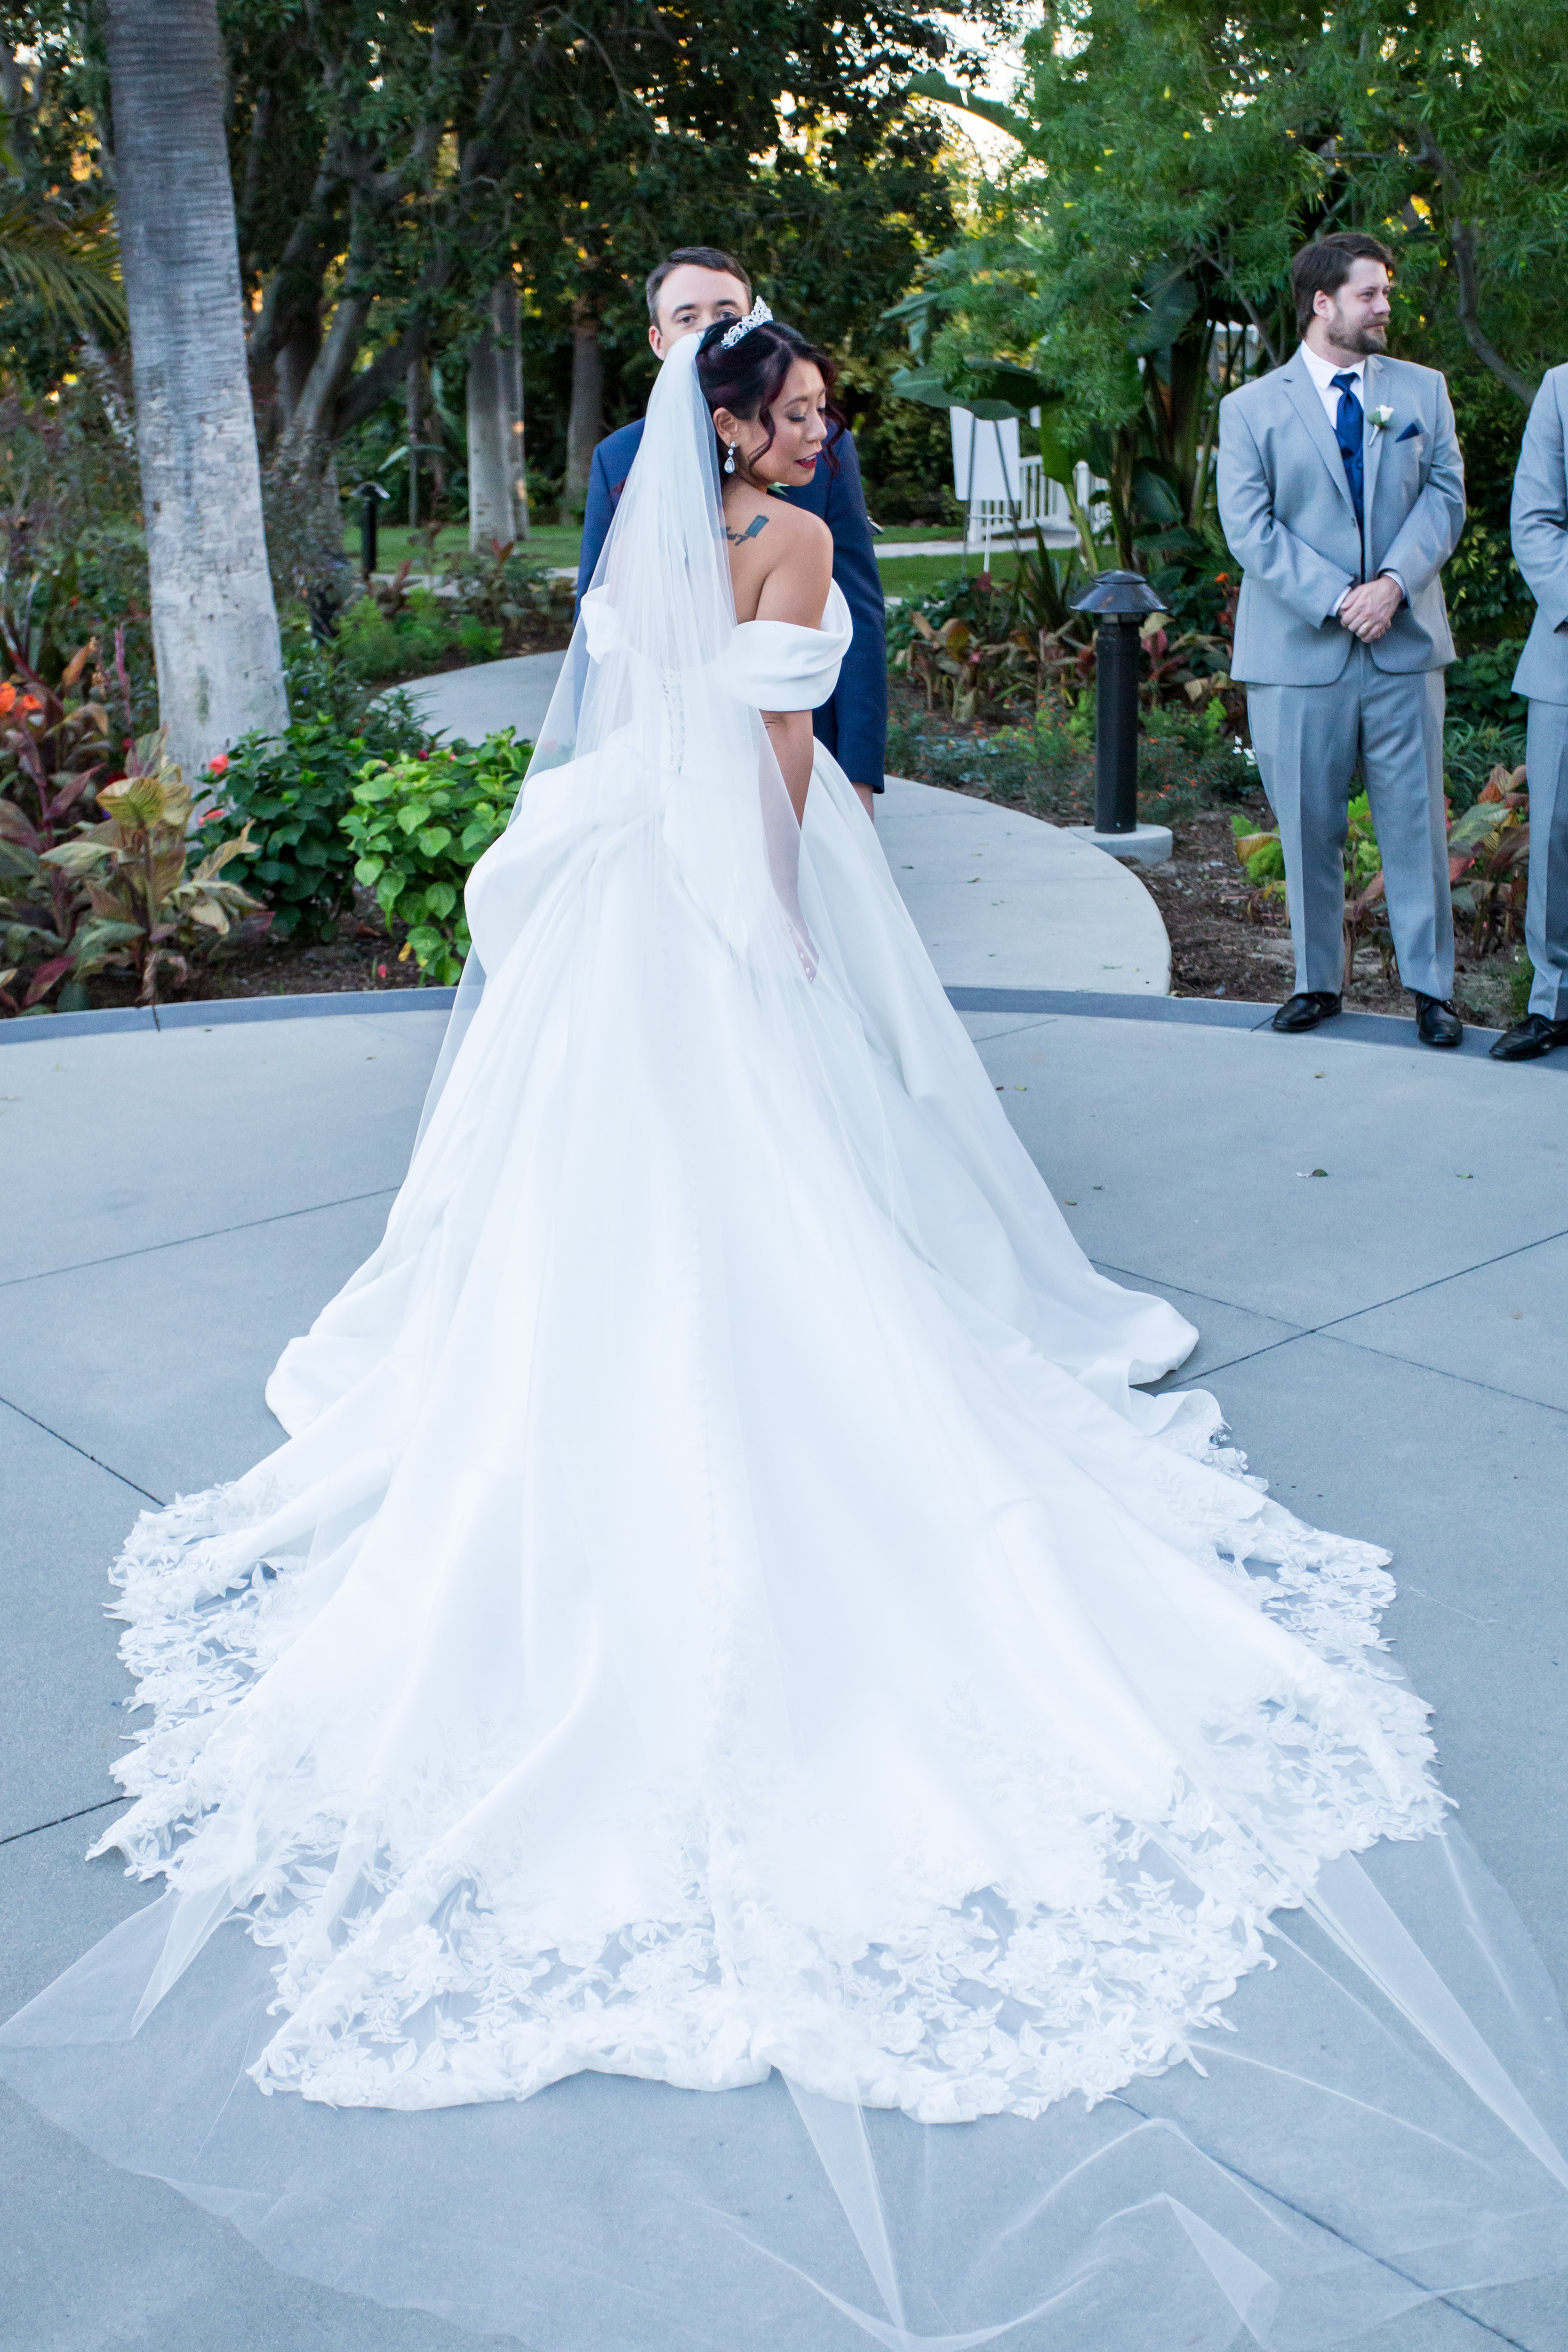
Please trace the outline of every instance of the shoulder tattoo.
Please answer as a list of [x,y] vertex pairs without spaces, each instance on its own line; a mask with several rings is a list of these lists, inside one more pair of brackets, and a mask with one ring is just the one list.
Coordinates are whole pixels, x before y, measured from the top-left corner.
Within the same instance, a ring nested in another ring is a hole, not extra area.
[[765,528],[768,520],[766,516],[760,515],[755,517],[743,531],[736,531],[726,527],[725,537],[731,544],[741,544],[753,538]]

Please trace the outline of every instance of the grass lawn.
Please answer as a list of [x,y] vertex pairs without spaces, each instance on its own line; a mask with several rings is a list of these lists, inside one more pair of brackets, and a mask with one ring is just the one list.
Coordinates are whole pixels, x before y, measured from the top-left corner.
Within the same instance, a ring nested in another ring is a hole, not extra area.
[[922,543],[942,540],[951,540],[955,549],[961,548],[963,541],[962,530],[941,525],[883,526],[876,542],[879,549],[904,542]]
[[[964,569],[962,538],[953,538],[951,554],[879,562],[879,569],[885,593],[895,597],[919,594]],[[530,554],[552,566],[576,566],[582,534],[577,525],[536,526],[527,545]],[[378,566],[384,572],[394,572],[405,557],[411,557],[416,572],[423,568],[426,550],[422,534],[411,532],[405,525],[388,524],[382,527],[378,540]],[[901,543],[922,543],[934,536],[928,527],[900,526],[889,528],[878,543],[882,551]],[[435,542],[438,567],[443,555],[459,552],[467,548],[466,524],[445,525]],[[357,520],[345,530],[344,548],[356,563],[360,551]],[[1000,576],[1012,572],[1014,557],[998,557],[994,568]],[[979,553],[971,553],[966,566],[972,573],[979,569]]]
[[[955,542],[952,555],[882,561],[878,564],[885,595],[907,597],[923,594],[940,583],[960,574],[965,568],[961,543]],[[1010,577],[1016,565],[1016,555],[995,557],[992,566],[994,577]],[[982,568],[977,551],[969,555],[966,568],[972,577]]]
[[[582,533],[577,526],[536,526],[526,546],[526,552],[552,566],[577,565]],[[410,531],[406,525],[383,524],[378,533],[378,569],[392,572],[406,558],[412,558],[416,570],[422,570],[426,551],[423,533]],[[438,567],[443,556],[466,551],[468,541],[467,524],[458,523],[443,526],[435,543]],[[357,566],[360,550],[360,533],[357,515],[345,529],[344,548]]]

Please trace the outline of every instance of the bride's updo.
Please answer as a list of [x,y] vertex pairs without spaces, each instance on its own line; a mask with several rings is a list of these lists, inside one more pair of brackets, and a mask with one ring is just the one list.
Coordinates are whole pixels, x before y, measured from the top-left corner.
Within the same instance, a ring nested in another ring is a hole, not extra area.
[[771,405],[777,400],[791,370],[797,361],[809,362],[819,369],[827,395],[826,414],[830,428],[822,457],[831,473],[839,470],[834,445],[847,427],[847,420],[832,398],[837,373],[832,359],[793,327],[776,320],[758,323],[727,350],[723,340],[736,322],[726,320],[714,322],[702,335],[697,362],[697,378],[710,414],[723,407],[735,416],[763,425],[767,437],[754,457],[764,456],[776,437]]

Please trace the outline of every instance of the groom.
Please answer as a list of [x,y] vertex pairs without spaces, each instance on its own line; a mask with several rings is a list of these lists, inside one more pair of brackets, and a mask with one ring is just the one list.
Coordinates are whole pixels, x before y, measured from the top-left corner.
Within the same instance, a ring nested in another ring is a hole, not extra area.
[[1273,1017],[1276,1031],[1303,1033],[1341,1012],[1343,967],[1344,848],[1351,783],[1359,762],[1382,855],[1388,917],[1403,982],[1415,996],[1417,1036],[1430,1047],[1457,1047],[1463,1032],[1451,1003],[1454,952],[1442,777],[1445,666],[1455,658],[1439,577],[1466,519],[1463,472],[1447,390],[1440,373],[1385,356],[1392,253],[1373,236],[1339,231],[1303,247],[1290,266],[1301,345],[1286,363],[1232,392],[1221,402],[1217,491],[1222,529],[1243,571],[1231,674],[1247,688],[1249,727],[1262,782],[1279,822],[1296,961],[1295,992]]
[[[852,436],[846,431],[831,445],[838,471],[820,461],[810,484],[779,493],[826,521],[834,541],[833,573],[850,609],[854,633],[833,698],[813,714],[814,731],[847,773],[870,816],[875,794],[883,792],[888,705],[884,601]],[[661,359],[674,342],[721,320],[743,318],[753,303],[751,282],[738,263],[716,247],[678,248],[649,274],[646,286],[651,348]],[[608,436],[594,452],[586,499],[577,592],[579,604],[589,585],[645,427],[639,419]]]

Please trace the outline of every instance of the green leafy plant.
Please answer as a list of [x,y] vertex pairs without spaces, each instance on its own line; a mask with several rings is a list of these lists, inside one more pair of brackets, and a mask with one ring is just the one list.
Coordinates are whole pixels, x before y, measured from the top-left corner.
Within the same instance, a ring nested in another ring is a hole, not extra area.
[[1510,727],[1521,724],[1524,715],[1523,702],[1511,692],[1511,678],[1522,648],[1522,638],[1507,638],[1491,645],[1477,646],[1450,666],[1446,674],[1447,709],[1451,718],[1469,726]]
[[426,747],[429,739],[410,699],[398,688],[386,688],[361,677],[344,660],[338,637],[318,635],[301,606],[285,607],[279,615],[289,709],[296,719],[329,719],[342,735],[363,739],[370,755],[390,759]]
[[272,913],[274,932],[280,938],[311,943],[332,939],[340,918],[353,906],[356,851],[342,828],[357,782],[371,758],[393,760],[416,752],[425,739],[413,715],[373,713],[362,723],[365,731],[348,731],[328,714],[295,719],[280,737],[246,736],[211,772],[226,804],[203,833],[216,845],[245,834],[257,856],[247,879]]
[[1526,772],[1522,764],[1511,772],[1499,765],[1477,801],[1455,822],[1448,837],[1452,900],[1456,917],[1469,924],[1471,952],[1479,955],[1501,950],[1522,939],[1528,883],[1530,840]]
[[[1470,953],[1479,957],[1507,950],[1522,939],[1527,888],[1530,837],[1525,769],[1497,764],[1475,802],[1450,822],[1447,838],[1451,900],[1457,927],[1468,927]],[[1349,802],[1344,849],[1346,963],[1351,969],[1357,948],[1370,933],[1379,950],[1386,977],[1394,969],[1394,944],[1384,920],[1385,878],[1367,793],[1362,793]],[[1284,894],[1285,865],[1279,832],[1256,829],[1240,814],[1233,818],[1237,854],[1249,879],[1269,896]]]
[[[68,662],[56,688],[25,669],[0,684],[0,919],[4,939],[0,957],[6,968],[0,983],[9,1011],[32,1011],[61,982],[65,1010],[86,1000],[79,983],[68,982],[79,896],[68,877],[46,860],[59,840],[77,826],[107,761],[107,718],[102,705],[81,682],[98,649],[91,639]],[[42,957],[28,972],[18,999],[10,991],[25,962]]]
[[1444,730],[1444,791],[1453,812],[1463,813],[1478,800],[1500,766],[1510,773],[1525,761],[1525,729],[1523,724],[1472,724],[1451,718]]
[[1461,647],[1497,639],[1511,627],[1520,638],[1527,634],[1532,609],[1529,594],[1513,560],[1508,533],[1471,516],[1458,545],[1444,568],[1443,591],[1453,632]]
[[447,581],[462,613],[500,631],[502,643],[510,647],[544,630],[560,635],[569,630],[574,597],[574,582],[552,577],[551,566],[524,553],[516,543],[491,540],[485,548],[465,551],[444,560]]
[[442,598],[427,589],[416,589],[389,612],[372,594],[360,597],[344,611],[336,640],[337,657],[353,675],[366,684],[414,676],[437,669],[456,656],[463,663],[494,659],[501,653],[502,635],[500,625],[462,609],[456,600]]
[[104,820],[45,853],[42,863],[70,877],[85,892],[86,911],[72,928],[68,967],[78,982],[106,969],[130,969],[140,979],[139,1003],[156,1003],[161,972],[183,982],[188,975],[184,950],[227,936],[236,919],[260,912],[257,902],[222,873],[234,857],[256,854],[244,832],[215,848],[189,873],[187,834],[194,801],[178,765],[169,760],[162,732],[142,738],[132,749],[128,774],[97,793]]
[[1249,881],[1267,891],[1284,885],[1285,872],[1282,846],[1278,833],[1258,828],[1250,818],[1238,813],[1233,815],[1232,823],[1237,857]]
[[470,941],[462,905],[462,890],[472,866],[505,828],[532,749],[516,740],[510,728],[476,748],[463,747],[365,764],[342,827],[354,852],[354,877],[372,889],[388,921],[407,928],[402,954],[416,960],[422,982],[446,986],[457,981]]
[[0,399],[0,656],[9,667],[56,688],[77,649],[91,636],[106,646],[120,633],[125,690],[134,709],[132,733],[151,723],[156,699],[147,621],[149,603],[144,541],[139,520],[140,491],[128,418],[109,408],[93,385],[70,376],[54,399],[32,401],[12,394]]

